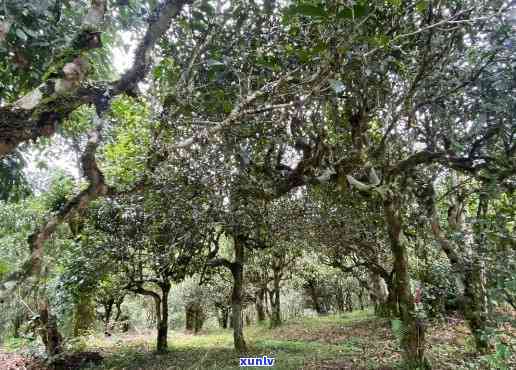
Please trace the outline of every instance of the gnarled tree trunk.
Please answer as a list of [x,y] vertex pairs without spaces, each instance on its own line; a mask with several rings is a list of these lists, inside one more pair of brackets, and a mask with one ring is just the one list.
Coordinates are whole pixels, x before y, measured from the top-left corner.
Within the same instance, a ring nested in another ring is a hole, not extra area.
[[396,294],[398,300],[402,329],[401,345],[403,350],[405,365],[412,369],[429,369],[430,366],[424,354],[425,350],[425,326],[423,320],[417,317],[416,314],[414,298],[411,291],[408,261],[408,253],[406,243],[402,238],[402,226],[399,203],[391,200],[385,200],[384,205],[385,217],[388,231],[391,249],[394,259],[395,280]]
[[[441,228],[435,202],[435,191],[429,184],[429,209],[432,231],[436,239],[447,256],[450,263],[456,274],[457,285],[462,292],[460,308],[469,326],[474,337],[477,350],[482,353],[488,351],[490,347],[489,339],[484,335],[487,328],[488,316],[486,282],[482,254],[484,239],[480,221],[475,230],[475,250],[471,252],[471,258],[465,258],[458,253],[452,240],[446,237]],[[454,232],[464,232],[464,197],[458,196],[453,200],[448,212],[448,225]],[[481,220],[487,210],[487,197],[481,196],[478,206],[477,215],[477,220]]]

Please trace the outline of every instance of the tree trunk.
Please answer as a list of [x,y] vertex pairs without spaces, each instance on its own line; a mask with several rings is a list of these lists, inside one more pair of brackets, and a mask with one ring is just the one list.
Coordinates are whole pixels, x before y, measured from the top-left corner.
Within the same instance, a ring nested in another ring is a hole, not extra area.
[[280,284],[281,276],[279,270],[275,269],[273,272],[274,276],[273,284],[273,294],[271,294],[271,302],[272,310],[271,314],[270,327],[273,328],[279,327],[281,324],[281,313],[280,290]]
[[364,289],[361,288],[359,291],[358,296],[359,303],[360,309],[361,310],[363,311],[365,309],[364,298]]
[[464,287],[465,285],[463,304],[464,316],[467,321],[475,341],[477,351],[481,353],[486,353],[490,348],[490,344],[488,338],[485,334],[487,327],[487,318],[488,314],[487,305],[487,295],[484,278],[483,268],[476,260],[465,274]]
[[204,311],[201,306],[198,302],[192,302],[187,304],[185,309],[186,315],[186,322],[185,329],[188,331],[193,331],[195,335],[201,330],[204,323],[205,317]]
[[125,296],[120,296],[122,297],[118,298],[115,300],[116,314],[114,321],[117,322],[118,322],[121,316],[121,306],[123,303]]
[[244,246],[238,238],[234,238],[235,260],[232,264],[231,270],[233,277],[232,302],[232,315],[231,320],[233,329],[234,345],[236,351],[240,353],[247,351],[246,343],[244,339],[242,313],[242,300],[243,278],[244,250]]
[[219,311],[219,326],[224,329],[227,329],[228,327],[229,315],[229,309],[226,307],[222,307]]
[[342,287],[341,288],[340,283],[337,289],[336,299],[337,309],[339,313],[343,313],[345,309],[344,295]]
[[[162,294],[161,303],[161,315],[157,316],[157,352],[164,352],[167,350],[168,346],[168,296],[171,288],[170,283],[166,282],[161,285]],[[157,302],[157,307],[155,308],[159,309],[159,302]]]
[[256,301],[255,305],[257,313],[257,322],[261,322],[265,321],[266,317],[265,313],[264,304],[265,289],[261,288],[260,288],[258,292],[256,294]]
[[[459,290],[463,290],[460,308],[474,337],[477,350],[482,353],[490,350],[490,344],[488,339],[484,334],[486,330],[488,317],[487,296],[485,277],[485,269],[483,263],[485,237],[484,236],[482,220],[487,212],[488,200],[486,194],[480,195],[477,213],[477,223],[474,229],[476,250],[470,250],[472,257],[464,258],[456,252],[454,243],[442,232],[434,198],[435,194],[432,187],[431,191],[432,197],[429,209],[432,231],[448,258],[452,267],[457,273],[456,279]],[[448,211],[448,226],[455,232],[464,232],[464,207],[465,197],[460,196],[454,199]]]
[[81,294],[78,301],[75,305],[74,329],[73,333],[74,337],[77,337],[86,334],[93,324],[95,320],[95,308],[93,302],[92,296],[89,294]]
[[206,316],[205,318],[205,314],[201,307],[199,305],[199,310],[197,311],[196,312],[194,323],[194,334],[198,334],[198,332],[202,329]]
[[310,282],[308,286],[309,293],[311,297],[313,302],[314,308],[318,314],[318,315],[322,315],[325,313],[322,305],[321,304],[317,290],[317,289],[314,282]]
[[13,334],[12,334],[14,338],[19,338],[20,336],[20,329],[22,325],[26,320],[27,322],[27,315],[24,311],[20,311],[15,314],[12,325],[13,325]]
[[375,314],[380,317],[384,317],[389,318],[398,316],[397,301],[394,285],[392,278],[383,277],[376,273],[371,273],[370,275],[372,291],[372,299],[374,304]]
[[399,317],[400,314],[399,311],[397,293],[394,283],[389,285],[389,289],[387,297],[385,301],[380,301],[375,308],[375,314],[380,317],[391,318]]
[[58,329],[57,325],[57,321],[54,315],[49,312],[48,304],[45,300],[41,305],[39,309],[39,325],[40,323],[39,333],[44,345],[48,356],[52,357],[61,353],[62,351],[62,337]]
[[399,307],[402,325],[401,334],[401,344],[403,351],[405,365],[412,369],[429,369],[430,366],[424,355],[425,345],[425,328],[423,320],[416,317],[414,298],[411,291],[408,264],[408,255],[406,243],[402,238],[402,226],[399,205],[394,205],[393,201],[387,200],[384,203],[384,208],[391,249],[394,258],[395,284]]
[[111,299],[109,300],[104,302],[103,306],[104,308],[104,315],[103,319],[104,325],[104,330],[107,335],[109,331],[109,325],[113,309],[115,299]]
[[187,304],[185,308],[185,330],[188,331],[193,331],[194,327],[194,320],[195,314],[193,306],[191,304]]
[[351,292],[348,288],[345,292],[345,301],[346,311],[351,312],[353,311],[353,307],[352,296]]
[[477,222],[474,227],[475,237],[475,248],[470,264],[465,272],[464,287],[464,315],[474,336],[477,351],[481,353],[489,352],[491,345],[486,332],[488,321],[488,301],[484,263],[485,257],[485,233],[483,221],[486,215],[488,206],[488,200],[486,194],[480,195],[476,218]]

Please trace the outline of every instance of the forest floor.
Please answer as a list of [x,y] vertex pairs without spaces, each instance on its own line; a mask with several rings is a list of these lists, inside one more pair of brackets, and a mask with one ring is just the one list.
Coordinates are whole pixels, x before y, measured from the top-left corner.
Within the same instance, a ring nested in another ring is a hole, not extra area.
[[[252,326],[245,329],[246,339],[250,350],[246,357],[259,357],[266,356],[275,358],[274,369],[339,369],[343,370],[382,369],[396,369],[400,361],[400,352],[398,342],[392,333],[390,321],[375,318],[370,311],[356,311],[345,315],[305,318],[289,321],[280,328],[271,330],[265,326]],[[82,368],[101,370],[114,369],[123,370],[208,369],[239,369],[239,356],[233,351],[231,330],[214,329],[204,331],[197,335],[173,331],[169,333],[169,352],[160,355],[154,352],[154,332],[134,333],[105,337],[100,335],[90,336],[84,344],[83,350],[98,352],[105,358],[101,364]],[[494,369],[500,367],[486,363],[494,358],[479,357],[473,353],[473,349],[467,328],[461,319],[449,318],[446,323],[430,326],[427,336],[430,345],[427,352],[434,369]],[[0,369],[9,369],[2,366],[2,356],[18,356],[18,354],[3,352],[0,347]],[[508,369],[516,369],[509,364]]]

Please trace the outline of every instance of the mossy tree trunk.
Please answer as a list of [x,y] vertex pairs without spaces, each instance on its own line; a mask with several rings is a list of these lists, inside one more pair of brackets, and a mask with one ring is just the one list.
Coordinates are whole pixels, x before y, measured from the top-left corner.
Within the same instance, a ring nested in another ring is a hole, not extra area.
[[[458,252],[459,250],[451,238],[446,236],[441,227],[435,201],[435,192],[432,185],[428,186],[429,195],[429,210],[432,231],[436,239],[447,256],[452,267],[456,272],[457,283],[459,290],[463,290],[459,306],[466,320],[474,338],[477,350],[481,353],[487,352],[491,346],[485,333],[488,325],[488,313],[487,296],[484,260],[485,239],[482,221],[486,215],[488,204],[487,192],[480,196],[476,216],[477,222],[474,228],[474,245],[469,247],[470,256],[465,257]],[[460,194],[451,198],[451,204],[448,210],[448,226],[455,233],[465,233],[465,227],[464,223],[466,195]],[[455,183],[455,177],[451,181]]]
[[394,258],[395,281],[396,295],[398,299],[399,308],[402,325],[402,333],[401,343],[405,365],[411,369],[430,369],[430,365],[425,356],[425,326],[423,321],[416,316],[416,309],[413,295],[411,291],[408,261],[408,252],[406,242],[402,235],[402,219],[399,201],[390,199],[384,201],[384,208],[385,216],[389,237],[391,250]]
[[483,221],[486,216],[488,208],[488,203],[487,192],[480,195],[477,211],[476,219],[477,221],[474,227],[475,242],[473,254],[471,261],[465,270],[464,277],[464,315],[468,323],[474,337],[477,351],[481,353],[486,353],[492,348],[487,332],[489,311],[488,310],[488,297],[486,285],[485,266],[485,233]]

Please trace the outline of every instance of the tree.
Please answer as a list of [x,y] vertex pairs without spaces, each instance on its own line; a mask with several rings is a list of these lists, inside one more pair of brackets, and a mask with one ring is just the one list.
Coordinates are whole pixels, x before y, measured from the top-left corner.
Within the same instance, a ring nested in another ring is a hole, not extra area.
[[129,199],[124,204],[110,203],[105,204],[105,208],[101,208],[93,224],[102,234],[102,243],[96,246],[109,255],[109,260],[117,262],[117,271],[122,275],[123,289],[150,297],[154,300],[157,319],[157,351],[164,351],[167,347],[168,317],[168,297],[172,282],[179,282],[195,271],[196,259],[203,251],[208,224],[201,221],[206,213],[202,203],[188,203],[199,190],[199,184],[194,184],[190,187],[186,178],[185,187],[168,189],[163,188],[159,198],[146,197]]

